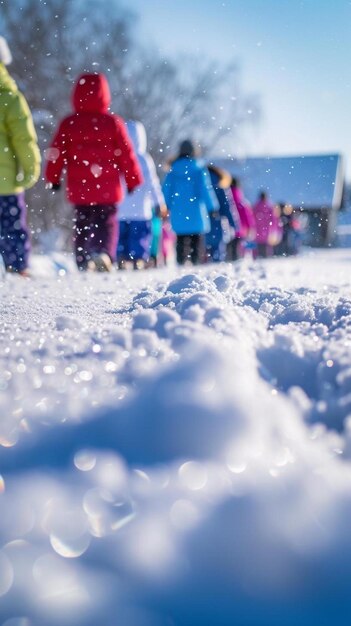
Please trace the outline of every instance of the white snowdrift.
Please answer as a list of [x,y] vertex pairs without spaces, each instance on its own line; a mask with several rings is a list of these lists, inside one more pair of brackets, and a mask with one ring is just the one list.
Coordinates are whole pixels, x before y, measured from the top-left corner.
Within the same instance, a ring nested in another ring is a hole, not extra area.
[[80,276],[65,257],[33,259],[34,280],[26,281],[11,275],[1,286],[0,385],[0,618],[5,626],[108,626],[225,625],[276,626],[350,624],[351,612],[349,585],[351,546],[349,523],[351,508],[351,365],[350,361],[351,307],[349,272],[351,252],[342,250],[307,254],[297,259],[276,259],[256,264],[245,262],[180,271],[175,268],[146,272]]

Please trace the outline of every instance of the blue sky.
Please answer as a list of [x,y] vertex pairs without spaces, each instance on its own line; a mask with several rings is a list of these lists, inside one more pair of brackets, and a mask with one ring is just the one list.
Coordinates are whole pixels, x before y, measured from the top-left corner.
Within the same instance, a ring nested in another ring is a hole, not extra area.
[[174,56],[185,51],[224,61],[237,60],[240,64],[244,91],[260,94],[263,115],[259,127],[247,133],[240,149],[249,154],[312,154],[322,152],[342,152],[345,156],[348,176],[351,180],[351,0],[128,0],[127,6],[139,14],[138,33],[142,41],[151,41],[162,53]]

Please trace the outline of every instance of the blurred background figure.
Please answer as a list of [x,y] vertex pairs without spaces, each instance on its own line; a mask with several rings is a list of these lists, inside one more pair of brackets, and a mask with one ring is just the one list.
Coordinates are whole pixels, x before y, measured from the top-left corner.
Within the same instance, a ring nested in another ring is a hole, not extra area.
[[160,263],[163,265],[167,265],[174,256],[174,251],[176,239],[176,236],[172,229],[167,209],[165,215],[162,215],[159,207],[156,207],[153,211],[153,215],[151,225],[152,235],[150,257],[150,261],[149,265],[152,267],[157,267]]
[[236,233],[236,235],[228,245],[227,257],[228,261],[233,261],[244,256],[247,253],[251,254],[256,245],[255,243],[256,229],[255,221],[251,205],[245,197],[241,187],[240,182],[237,178],[233,177],[231,181],[231,191],[237,211],[239,219],[239,229]]
[[0,182],[0,252],[6,270],[17,273],[24,276],[28,275],[28,268],[30,249],[29,230],[27,226],[26,206],[24,194],[24,190],[33,186],[39,178],[41,158],[37,142],[37,137],[32,118],[27,102],[5,67],[13,61],[5,38],[0,37],[0,169],[1,173]]
[[158,241],[160,237],[162,225],[156,222],[162,219],[166,214],[165,202],[155,164],[151,156],[147,151],[147,137],[144,125],[139,121],[127,121],[127,127],[128,133],[134,147],[142,173],[144,181],[134,192],[128,195],[119,207],[118,217],[119,221],[119,237],[117,249],[117,259],[119,268],[124,270],[126,263],[132,262],[134,269],[141,269],[147,266],[151,256],[156,265],[157,259]]
[[190,262],[195,265],[202,261],[204,248],[203,238],[206,233],[210,232],[210,222],[209,213],[219,210],[218,202],[210,180],[209,172],[200,160],[198,151],[195,146],[194,142],[188,139],[180,143],[178,155],[172,160],[170,169],[163,183],[163,190],[167,207],[170,213],[171,225],[177,237],[176,246],[176,256],[178,265],[182,265],[186,262]]
[[236,238],[236,234],[239,230],[239,219],[237,211],[230,188],[232,178],[230,173],[210,163],[207,167],[209,172],[212,185],[218,200],[219,207],[218,211],[214,211],[209,214],[210,222],[210,232],[206,234],[206,260],[214,262],[226,261],[227,255],[227,247],[228,243]]
[[266,192],[262,191],[259,195],[257,202],[253,205],[253,212],[255,220],[256,230],[256,246],[255,257],[262,258],[266,258],[273,255],[273,247],[277,245],[281,239],[282,233],[282,227],[278,215],[274,206],[270,201]]
[[289,256],[298,254],[302,245],[303,233],[303,226],[301,221],[295,212],[292,205],[281,202],[277,206],[276,208],[279,214],[279,220],[281,224],[282,235],[280,241],[274,250],[274,254],[277,255]]

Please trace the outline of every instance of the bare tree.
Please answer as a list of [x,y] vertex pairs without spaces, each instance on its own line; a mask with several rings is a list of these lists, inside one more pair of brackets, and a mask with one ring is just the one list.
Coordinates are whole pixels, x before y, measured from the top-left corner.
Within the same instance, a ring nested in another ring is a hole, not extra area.
[[[103,71],[109,78],[113,99],[113,109],[128,119],[139,119],[145,124],[148,134],[150,150],[159,166],[164,160],[166,155],[175,149],[179,141],[187,136],[194,138],[206,152],[212,152],[225,136],[229,138],[234,152],[242,127],[257,117],[259,109],[257,98],[245,95],[241,89],[239,68],[234,64],[223,67],[216,63],[192,57],[172,59],[163,58],[157,50],[150,47],[146,50],[137,45],[133,36],[133,24],[136,18],[116,0],[84,0],[0,0],[0,28],[8,38],[13,51],[14,61],[11,72],[24,92],[32,109],[42,149],[46,148],[59,119],[70,110],[70,98],[73,82],[82,71]],[[58,224],[71,237],[71,209],[58,198],[53,198],[45,189],[42,181],[28,195],[33,234],[38,235]]]
[[[96,11],[96,4],[88,0],[83,3],[72,0],[0,0],[0,25],[2,32],[7,36],[13,53],[12,74],[25,94],[31,108],[39,137],[39,142],[43,153],[50,142],[55,128],[59,119],[70,111],[70,97],[73,83],[79,73],[97,70],[100,58],[113,66],[113,72],[117,76],[121,69],[123,57],[131,42],[130,27],[131,14],[127,11],[116,11],[116,6],[105,0],[100,3],[100,10]],[[42,180],[27,194],[32,233],[35,239],[40,238],[41,232],[58,226],[66,232],[66,244],[70,240],[72,228],[71,208],[62,199],[59,195],[55,197],[45,189],[44,181]]]
[[178,57],[176,61],[161,57],[155,50],[142,51],[134,49],[117,82],[112,79],[116,107],[121,114],[129,118],[143,120],[147,127],[150,150],[157,162],[161,163],[168,151],[173,150],[180,140],[187,136],[193,137],[202,147],[204,154],[214,150],[223,137],[229,137],[234,151],[243,125],[250,123],[259,118],[259,104],[257,96],[244,95],[241,87],[239,67],[233,63],[221,67],[216,63],[189,56]]

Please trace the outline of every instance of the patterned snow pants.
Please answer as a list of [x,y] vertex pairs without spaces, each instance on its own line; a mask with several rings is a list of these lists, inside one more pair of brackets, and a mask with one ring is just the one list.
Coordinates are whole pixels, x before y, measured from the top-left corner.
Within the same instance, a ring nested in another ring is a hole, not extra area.
[[113,262],[115,259],[118,236],[117,205],[105,205],[104,204],[91,206],[81,205],[75,205],[74,243],[76,258],[76,262],[79,269],[85,270],[92,255],[104,252],[108,254]]
[[16,195],[0,195],[0,254],[2,255],[6,269],[18,272],[25,270],[28,266],[28,260],[31,247],[28,229],[26,223],[26,207],[24,193]]

